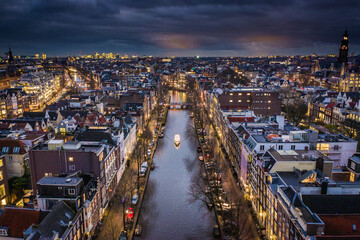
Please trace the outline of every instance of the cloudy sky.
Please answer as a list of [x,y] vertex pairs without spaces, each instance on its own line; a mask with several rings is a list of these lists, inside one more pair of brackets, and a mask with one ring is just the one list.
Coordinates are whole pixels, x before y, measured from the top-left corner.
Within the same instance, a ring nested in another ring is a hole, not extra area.
[[360,0],[354,0],[219,0],[0,0],[0,55],[4,55],[10,42],[15,55],[29,55],[45,52],[49,55],[62,55],[101,52],[162,56],[170,55],[181,56],[245,56],[307,54],[314,53],[320,54],[337,53],[342,34],[347,28],[350,35],[350,53],[360,54]]

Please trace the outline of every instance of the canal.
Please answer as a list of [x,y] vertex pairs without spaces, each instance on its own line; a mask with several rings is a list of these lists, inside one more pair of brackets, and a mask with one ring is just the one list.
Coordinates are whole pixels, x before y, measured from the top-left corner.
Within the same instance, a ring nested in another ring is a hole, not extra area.
[[[213,227],[215,223],[215,217],[213,211],[209,211],[204,203],[195,200],[191,193],[196,176],[200,174],[201,163],[197,158],[196,150],[198,143],[191,127],[191,119],[187,110],[169,110],[166,124],[165,137],[159,140],[153,161],[157,167],[151,172],[140,215],[139,223],[143,227],[143,231],[139,239],[213,239]],[[181,102],[186,100],[186,93],[174,92],[172,95],[172,101]],[[179,147],[175,147],[174,142],[174,134],[180,134],[181,138],[181,142]]]

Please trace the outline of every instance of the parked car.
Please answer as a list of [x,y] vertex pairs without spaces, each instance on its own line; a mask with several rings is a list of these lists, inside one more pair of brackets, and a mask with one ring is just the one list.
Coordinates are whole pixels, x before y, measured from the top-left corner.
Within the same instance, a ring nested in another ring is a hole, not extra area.
[[138,203],[139,195],[138,194],[134,194],[132,197],[132,204],[135,205]]
[[120,235],[120,236],[119,240],[127,240],[128,239],[127,236],[127,232],[126,231],[122,231]]
[[220,233],[219,226],[218,225],[214,225],[213,234],[214,232],[215,237],[220,237]]
[[144,177],[146,173],[146,170],[148,169],[141,167],[141,169],[139,171],[139,175],[140,177]]
[[132,207],[129,207],[127,211],[126,209],[126,217],[129,219],[133,219],[133,216],[134,212]]

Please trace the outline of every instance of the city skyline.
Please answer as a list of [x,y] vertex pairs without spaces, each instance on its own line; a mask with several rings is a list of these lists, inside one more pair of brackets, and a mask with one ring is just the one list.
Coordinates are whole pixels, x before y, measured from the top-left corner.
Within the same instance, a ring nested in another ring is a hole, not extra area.
[[344,31],[349,30],[349,53],[359,54],[360,50],[359,18],[356,13],[360,6],[357,1],[286,1],[271,2],[259,0],[251,3],[240,1],[228,1],[224,4],[220,1],[178,1],[174,2],[164,1],[151,2],[143,1],[100,2],[99,1],[25,1],[6,1],[0,13],[3,17],[0,23],[0,32],[4,33],[0,41],[0,56],[4,56],[10,44],[15,55],[31,55],[44,52],[49,56],[62,56],[84,54],[91,54],[95,52],[112,52],[131,55],[178,56],[257,56],[274,55],[337,54],[339,42]]

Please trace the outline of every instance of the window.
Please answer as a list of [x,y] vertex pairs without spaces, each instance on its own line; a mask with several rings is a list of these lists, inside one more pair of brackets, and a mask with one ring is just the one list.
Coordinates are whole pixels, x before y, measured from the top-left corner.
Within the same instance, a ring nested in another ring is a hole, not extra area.
[[334,145],[334,150],[339,150],[339,145]]
[[250,95],[250,93],[247,93],[247,95]]
[[75,165],[69,165],[69,170],[75,170]]
[[295,150],[295,145],[291,145],[291,150]]
[[70,162],[74,161],[73,160],[73,157],[69,157],[68,160]]
[[238,102],[242,102],[242,100],[238,100]]
[[233,100],[229,100],[229,102],[233,102]]
[[278,150],[283,150],[283,145],[278,145]]
[[230,93],[231,97],[233,94],[234,93]]
[[260,150],[263,151],[264,151],[264,145],[260,145]]
[[4,172],[0,171],[0,181],[4,180],[3,179],[3,173]]
[[68,189],[69,196],[70,195],[75,195],[75,189]]
[[268,103],[271,103],[271,100],[269,100]]
[[4,184],[3,183],[0,187],[0,197],[2,197],[6,195],[5,188]]
[[9,151],[9,147],[3,147],[2,150],[3,153],[8,153]]
[[52,173],[45,173],[45,177],[52,177]]
[[19,153],[20,149],[20,147],[14,147],[13,149],[13,153]]
[[270,107],[267,108],[270,109]]
[[243,93],[238,93],[239,96],[243,95],[241,94]]
[[1,228],[0,231],[0,236],[8,236],[7,231],[6,229]]
[[9,156],[9,160],[12,160],[12,156]]
[[250,100],[247,100],[247,102],[250,102]]

